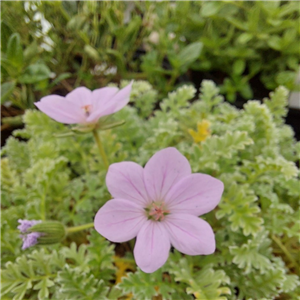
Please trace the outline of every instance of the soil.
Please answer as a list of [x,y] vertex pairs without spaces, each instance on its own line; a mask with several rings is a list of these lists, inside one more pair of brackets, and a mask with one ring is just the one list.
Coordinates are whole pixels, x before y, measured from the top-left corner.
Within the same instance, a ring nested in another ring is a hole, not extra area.
[[23,125],[18,125],[4,124],[2,123],[2,119],[6,117],[13,117],[18,116],[24,114],[24,111],[20,109],[13,106],[9,106],[1,105],[1,147],[4,146],[6,140],[12,133],[15,129],[21,129],[25,126]]

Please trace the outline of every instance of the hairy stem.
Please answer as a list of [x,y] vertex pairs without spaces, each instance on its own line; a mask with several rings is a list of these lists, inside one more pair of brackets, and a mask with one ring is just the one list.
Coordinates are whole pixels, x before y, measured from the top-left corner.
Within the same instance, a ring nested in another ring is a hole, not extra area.
[[291,262],[295,268],[299,270],[300,267],[294,258],[290,253],[286,247],[282,243],[275,235],[273,235],[271,236],[273,240],[279,247],[286,256]]
[[106,169],[108,169],[109,165],[109,163],[105,152],[101,141],[100,136],[95,128],[93,131],[92,131],[97,145],[99,150],[99,152],[101,156]]
[[66,232],[68,233],[72,233],[88,229],[94,227],[94,223],[90,223],[86,224],[77,226],[71,227],[66,228]]

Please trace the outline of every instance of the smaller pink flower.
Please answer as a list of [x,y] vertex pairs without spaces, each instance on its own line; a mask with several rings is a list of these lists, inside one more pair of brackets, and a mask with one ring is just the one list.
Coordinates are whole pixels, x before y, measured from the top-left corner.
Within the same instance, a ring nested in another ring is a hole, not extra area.
[[192,175],[189,163],[185,157],[175,148],[166,148],[156,153],[148,162],[144,168],[133,162],[123,162],[112,164],[109,168],[106,178],[107,187],[114,199],[107,202],[97,213],[94,221],[96,230],[110,241],[120,243],[137,237],[134,252],[136,263],[145,273],[151,273],[162,267],[167,260],[171,245],[184,254],[193,255],[205,255],[212,254],[215,250],[215,238],[211,226],[205,221],[197,217],[214,209],[220,201],[224,186],[221,181],[205,174],[196,173]]
[[105,87],[91,91],[85,87],[80,87],[75,89],[64,97],[56,95],[51,95],[44,97],[38,102],[34,103],[39,109],[57,122],[68,124],[96,124],[100,117],[112,114],[120,110],[129,102],[132,84],[132,82],[121,90],[115,87]]

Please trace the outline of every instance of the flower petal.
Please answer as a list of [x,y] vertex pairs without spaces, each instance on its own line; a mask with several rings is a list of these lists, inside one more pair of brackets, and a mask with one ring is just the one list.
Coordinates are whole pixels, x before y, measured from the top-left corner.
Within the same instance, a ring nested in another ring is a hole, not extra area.
[[115,198],[121,198],[126,199],[129,201],[133,201],[138,204],[138,203],[144,207],[147,205],[149,198],[144,184],[143,175],[143,168],[136,163],[132,162],[121,162],[110,165],[106,178],[106,184],[111,195]]
[[104,206],[100,208],[95,217],[94,224],[97,231],[103,236],[109,240],[113,242],[124,242],[130,240],[136,236],[142,226],[147,220],[143,209],[131,201],[126,200],[122,199],[116,199],[106,202]]
[[103,107],[118,93],[119,89],[116,87],[106,87],[98,89],[92,91],[92,100],[93,104],[97,105],[96,108],[101,108],[103,111]]
[[112,105],[114,106],[114,113],[118,111],[128,104],[127,103],[130,101],[130,97],[133,81],[131,81],[127,86],[122,89],[112,98],[111,102],[116,104]]
[[170,214],[163,223],[168,231],[171,243],[176,249],[185,254],[192,255],[206,255],[214,253],[215,249],[215,239],[213,231],[210,225],[205,221],[195,216],[187,214]]
[[116,95],[119,90],[118,88],[114,87],[106,87],[98,89],[97,89],[92,92],[92,108],[93,106],[92,112],[88,119],[88,122],[97,122],[98,120],[102,115],[102,114],[110,104],[111,99]]
[[39,109],[41,111],[56,121],[62,123],[69,124],[82,123],[85,119],[84,114],[80,107],[70,101],[70,100],[58,95],[51,95],[44,97],[38,102],[34,103]]
[[148,220],[143,226],[139,232],[137,236],[136,244],[134,250],[134,256],[137,264],[141,269],[143,271],[147,273],[151,273],[155,271],[164,265],[167,260],[169,255],[170,245],[168,234],[166,230],[160,222],[155,222]]
[[168,203],[168,209],[173,213],[186,213],[191,214],[197,216],[204,214],[212,210],[217,206],[220,201],[223,191],[224,187],[223,183],[219,180],[215,178],[205,174],[195,173],[197,174],[192,174],[184,178],[170,189],[168,193],[165,198],[165,202]]
[[[92,91],[88,89],[85,87],[78,87],[66,95],[66,99],[71,101],[72,103],[80,108],[81,108],[84,106],[93,104],[92,103]],[[84,115],[84,110],[82,110],[82,111]]]
[[173,185],[175,184],[183,178],[191,174],[191,169],[188,160],[175,148],[170,147],[162,150],[153,155],[150,159],[146,165],[144,169],[144,176],[146,188],[150,197],[154,201],[158,201],[163,200],[165,196]]
[[[124,88],[118,91],[118,89],[116,88],[109,88],[112,90],[109,90],[101,91],[103,97],[103,101],[101,98],[97,105],[95,110],[87,119],[88,122],[93,122],[103,116],[115,113],[121,109],[129,102],[132,84],[132,82]],[[96,93],[94,90],[93,95],[93,103],[97,102],[95,101],[96,97],[98,97],[100,93],[96,89]],[[104,96],[104,91],[105,93],[105,99]]]

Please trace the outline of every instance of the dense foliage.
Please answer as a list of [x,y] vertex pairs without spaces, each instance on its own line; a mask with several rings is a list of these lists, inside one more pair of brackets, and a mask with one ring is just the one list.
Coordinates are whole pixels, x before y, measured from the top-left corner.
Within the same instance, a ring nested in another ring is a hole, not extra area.
[[54,93],[65,93],[80,85],[96,88],[104,86],[109,82],[124,79],[146,79],[156,86],[162,96],[174,89],[174,84],[188,80],[200,83],[198,76],[203,79],[211,78],[221,85],[221,92],[226,95],[228,100],[234,100],[237,92],[246,99],[252,98],[264,87],[269,90],[273,90],[279,85],[283,85],[290,89],[295,89],[294,83],[299,64],[299,33],[298,24],[300,9],[297,1],[176,1],[167,2],[135,1],[17,1],[13,2],[5,1],[0,4],[2,8],[1,35],[2,69],[2,101],[10,101],[22,108],[30,108],[41,96]]
[[[2,166],[2,299],[199,299],[203,300],[240,299],[300,299],[296,289],[299,284],[299,206],[299,171],[295,163],[300,155],[300,144],[295,142],[291,128],[284,124],[283,118],[287,112],[287,89],[280,87],[261,103],[257,101],[249,101],[241,111],[226,103],[213,82],[203,81],[197,101],[195,87],[183,86],[168,95],[160,104],[160,109],[153,111],[153,106],[157,99],[157,93],[148,82],[136,81],[133,86],[131,102],[135,106],[128,106],[114,115],[114,119],[127,121],[123,126],[100,132],[110,163],[127,160],[135,161],[142,165],[158,150],[172,145],[188,158],[194,172],[206,173],[222,180],[225,185],[225,191],[218,208],[204,216],[216,232],[217,252],[208,256],[185,256],[176,251],[172,252],[165,266],[152,274],[146,274],[136,268],[132,253],[132,243],[111,244],[92,229],[70,234],[63,243],[50,246],[36,246],[22,251],[20,238],[16,228],[18,219],[37,219],[57,220],[68,226],[72,226],[92,222],[96,212],[110,197],[105,184],[105,168],[98,153],[91,133],[77,134],[38,111],[28,109],[24,116],[25,129],[14,131],[3,149]],[[46,204],[45,216],[42,203]]]

